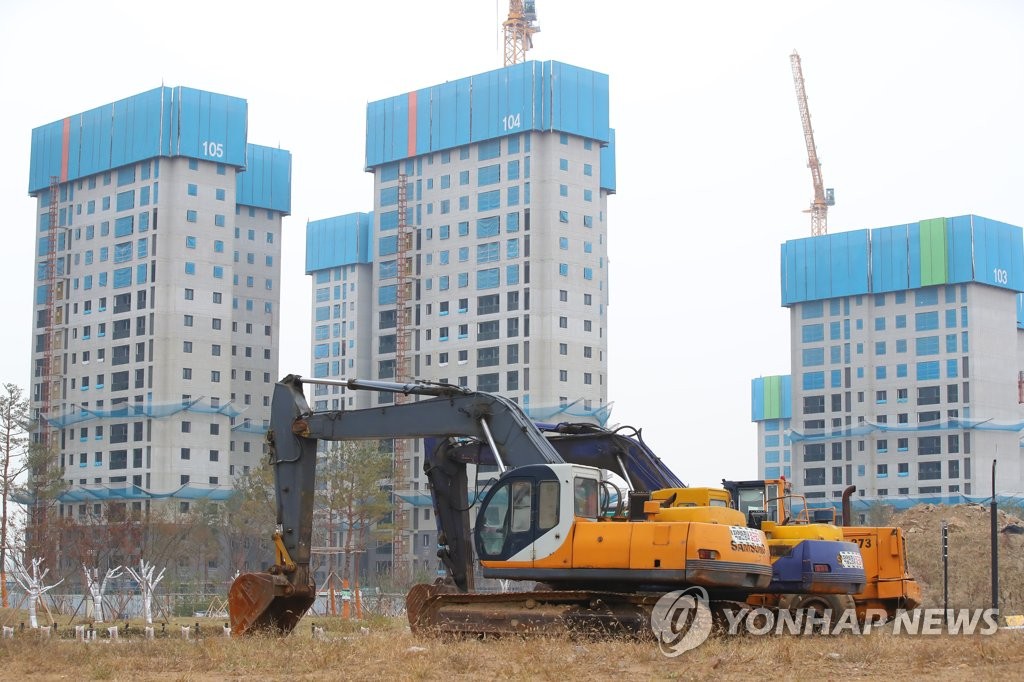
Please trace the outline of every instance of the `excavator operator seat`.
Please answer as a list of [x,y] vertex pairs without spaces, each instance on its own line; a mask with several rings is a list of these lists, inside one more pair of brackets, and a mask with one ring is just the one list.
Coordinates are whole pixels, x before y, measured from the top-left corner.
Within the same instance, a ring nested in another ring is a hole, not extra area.
[[644,508],[645,503],[651,499],[650,492],[631,491],[629,494],[629,521],[642,521],[646,519]]
[[751,508],[747,511],[748,527],[760,530],[764,522],[768,520],[768,513],[765,509]]

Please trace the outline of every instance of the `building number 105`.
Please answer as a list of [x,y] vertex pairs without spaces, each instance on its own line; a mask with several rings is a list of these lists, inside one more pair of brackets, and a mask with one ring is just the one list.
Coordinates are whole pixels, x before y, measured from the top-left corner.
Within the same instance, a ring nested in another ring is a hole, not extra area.
[[202,143],[204,155],[213,158],[222,158],[224,155],[224,147],[223,143],[218,143],[207,141],[203,141]]
[[994,268],[993,273],[995,282],[999,284],[1008,284],[1008,271],[1004,269]]

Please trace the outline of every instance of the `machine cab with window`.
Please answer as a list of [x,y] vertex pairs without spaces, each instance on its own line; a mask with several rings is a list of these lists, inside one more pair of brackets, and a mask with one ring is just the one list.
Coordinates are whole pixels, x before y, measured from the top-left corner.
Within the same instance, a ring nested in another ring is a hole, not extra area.
[[597,521],[601,515],[601,471],[595,468],[565,464],[526,465],[509,471],[485,496],[476,520],[475,543],[485,577],[506,577],[506,574],[491,574],[490,570],[508,562],[519,567],[526,567],[555,553],[570,539],[572,525],[578,518]]
[[768,480],[738,481],[723,480],[723,486],[731,495],[733,507],[743,513],[749,527],[758,529],[766,521],[777,523],[784,523],[791,515],[789,486],[784,479],[770,479]]

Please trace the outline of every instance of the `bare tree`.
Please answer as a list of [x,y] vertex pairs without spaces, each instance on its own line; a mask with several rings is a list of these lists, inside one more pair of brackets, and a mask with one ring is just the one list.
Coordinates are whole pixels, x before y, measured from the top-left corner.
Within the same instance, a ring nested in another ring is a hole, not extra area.
[[272,468],[264,461],[262,465],[239,477],[235,480],[233,493],[226,503],[227,519],[225,527],[229,549],[229,566],[232,572],[245,570],[249,561],[253,559],[261,560],[267,558],[260,553],[274,533],[276,521],[276,496]]
[[6,569],[10,544],[10,527],[9,500],[15,489],[17,479],[24,473],[28,465],[25,455],[27,451],[29,423],[29,404],[23,397],[21,388],[13,384],[6,383],[0,392],[0,498],[2,502],[0,509],[0,602],[4,608],[9,607]]
[[[58,465],[59,447],[55,436],[46,442],[33,442],[29,444],[25,453],[27,476],[23,485],[16,491],[17,495],[26,501],[27,511],[25,541],[27,554],[31,556],[42,556],[56,565],[55,549],[59,546],[63,523],[56,511],[60,497],[68,485],[63,476],[63,468]],[[35,429],[38,424],[32,424],[29,429]]]
[[142,592],[145,623],[151,625],[153,621],[152,616],[152,599],[156,586],[163,578],[166,568],[162,569],[158,575],[154,578],[153,574],[155,569],[154,565],[146,562],[144,559],[140,559],[140,566],[138,572],[130,567],[126,567],[127,571],[138,584]]
[[[339,519],[343,538],[342,581],[351,579],[356,554],[366,551],[370,536],[370,527],[388,513],[392,507],[390,494],[381,484],[392,475],[391,454],[380,449],[379,441],[344,441],[337,443],[323,455],[318,467],[318,480],[317,501],[321,518],[333,529],[335,519]],[[334,547],[333,538],[329,538],[327,546]]]
[[16,571],[14,577],[27,595],[29,619],[31,628],[38,628],[38,622],[36,606],[44,593],[57,586],[64,580],[62,579],[52,585],[46,586],[43,581],[49,572],[49,568],[39,571],[44,560],[36,558],[31,561],[31,572],[25,566]]
[[91,569],[83,563],[82,566],[85,576],[85,580],[86,586],[92,598],[93,604],[93,618],[95,622],[100,623],[104,622],[104,615],[102,603],[103,596],[107,589],[109,580],[119,578],[123,571],[121,565],[106,571],[102,580],[99,579],[99,570],[95,567]]

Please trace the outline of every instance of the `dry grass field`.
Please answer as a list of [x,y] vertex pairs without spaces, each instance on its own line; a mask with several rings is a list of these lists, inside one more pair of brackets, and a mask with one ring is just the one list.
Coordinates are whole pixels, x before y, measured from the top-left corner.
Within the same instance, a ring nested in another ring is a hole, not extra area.
[[[178,637],[82,643],[68,639],[44,640],[21,634],[0,643],[0,680],[374,680],[480,680],[503,679],[542,680],[611,679],[750,679],[767,677],[798,680],[865,679],[909,680],[920,678],[959,680],[968,677],[1016,679],[1024,663],[1024,631],[1005,631],[993,636],[897,636],[881,631],[868,636],[810,637],[717,637],[672,660],[661,655],[652,641],[550,639],[444,640],[413,638],[401,620],[380,620],[362,625],[370,632],[359,632],[360,624],[319,618],[305,622],[291,637],[231,639],[219,635],[220,622],[202,623],[202,630],[210,634],[189,642]],[[326,628],[324,640],[312,638],[309,627],[314,622]]]
[[[201,638],[184,642],[179,626],[194,624],[194,619],[167,625],[168,637],[148,641],[135,634],[119,641],[78,642],[69,637],[74,631],[61,619],[57,639],[43,639],[16,631],[14,639],[0,639],[0,680],[367,680],[377,682],[384,680],[598,680],[781,679],[786,680],[911,679],[1018,679],[1024,669],[1024,630],[1002,631],[993,636],[896,636],[889,626],[867,636],[718,636],[676,658],[664,658],[653,641],[553,639],[444,640],[412,637],[403,619],[379,619],[363,622],[307,616],[290,637],[230,639],[222,635],[223,621],[201,620]],[[926,606],[941,605],[941,571],[937,533],[943,519],[950,523],[950,606],[987,607],[989,599],[987,510],[974,505],[942,508],[917,508],[897,516],[895,522],[906,529],[911,572],[922,581]],[[1000,542],[1003,613],[1024,613],[1024,536],[1001,532]],[[0,611],[0,622],[11,625],[26,620],[24,614]],[[1003,515],[999,529],[1024,523],[1015,516]],[[326,629],[323,639],[312,637],[313,623]],[[140,623],[130,624],[138,634]]]

